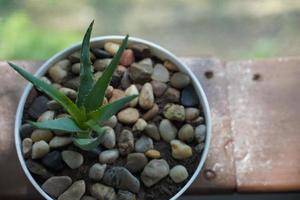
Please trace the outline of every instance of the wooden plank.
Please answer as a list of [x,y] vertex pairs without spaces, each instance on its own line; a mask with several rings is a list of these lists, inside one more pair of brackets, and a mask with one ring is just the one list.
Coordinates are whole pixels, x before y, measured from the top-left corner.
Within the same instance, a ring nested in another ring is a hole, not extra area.
[[279,58],[274,60],[233,62],[226,64],[226,72],[229,82],[229,88],[228,92],[229,96],[232,130],[234,138],[234,151],[236,166],[237,190],[250,192],[263,191],[267,192],[274,191],[300,191],[300,185],[300,114],[300,58]]

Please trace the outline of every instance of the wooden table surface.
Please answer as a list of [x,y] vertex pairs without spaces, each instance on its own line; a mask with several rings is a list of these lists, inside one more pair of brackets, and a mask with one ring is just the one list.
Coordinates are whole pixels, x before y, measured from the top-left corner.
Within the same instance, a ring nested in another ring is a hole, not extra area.
[[[186,194],[197,194],[217,192],[269,192],[300,191],[300,57],[291,57],[257,61],[247,61],[223,62],[216,58],[181,58],[194,72],[203,86],[206,93],[211,107],[213,127],[213,135],[208,158],[202,171],[198,178]],[[10,198],[15,199],[41,199],[26,178],[22,171],[15,152],[13,131],[14,117],[18,101],[26,82],[8,67],[6,63],[0,61],[0,128],[0,199]],[[41,65],[42,61],[16,61],[21,65],[33,72]]]

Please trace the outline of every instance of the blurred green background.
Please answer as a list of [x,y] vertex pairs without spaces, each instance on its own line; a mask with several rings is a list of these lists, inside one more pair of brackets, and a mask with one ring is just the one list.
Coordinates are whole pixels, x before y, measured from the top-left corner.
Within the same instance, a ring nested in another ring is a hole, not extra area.
[[124,34],[128,33],[132,36],[140,37],[155,42],[180,56],[214,56],[228,60],[262,58],[300,55],[300,1],[296,0],[186,0],[89,0],[82,1],[68,0],[0,0],[0,60],[9,59],[46,59],[54,53],[67,47],[74,42],[80,41],[83,34],[91,20],[95,18],[95,28],[92,36]]

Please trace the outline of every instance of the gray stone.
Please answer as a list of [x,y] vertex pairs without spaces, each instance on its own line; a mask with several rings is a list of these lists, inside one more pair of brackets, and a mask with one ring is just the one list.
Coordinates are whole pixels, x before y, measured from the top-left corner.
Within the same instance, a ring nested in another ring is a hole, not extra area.
[[169,166],[167,162],[165,160],[161,159],[153,159],[146,165],[142,173],[141,174],[141,179],[146,187],[151,187],[169,174]]
[[48,69],[48,73],[52,80],[57,83],[60,83],[64,81],[68,74],[67,70],[71,64],[69,60],[65,59],[58,62],[53,66]]
[[70,137],[64,137],[56,136],[54,137],[53,137],[49,144],[50,147],[53,148],[58,148],[66,146],[72,143],[72,138]]
[[169,71],[161,64],[157,64],[154,66],[154,70],[151,77],[152,79],[157,81],[164,82],[168,82],[169,80]]
[[105,130],[105,132],[102,138],[101,144],[108,149],[111,149],[115,147],[116,143],[116,137],[114,129],[108,126],[106,126],[102,128],[106,129]]
[[49,195],[54,198],[56,198],[60,196],[63,192],[65,192],[72,183],[72,179],[70,177],[66,176],[53,176],[45,181],[41,186],[44,191]]
[[93,66],[94,65],[95,72],[96,71],[104,71],[106,68],[110,63],[112,59],[108,58],[104,59],[98,59],[94,62]]
[[80,63],[76,63],[72,65],[71,69],[72,73],[76,74],[77,75],[81,74],[80,73]]
[[128,191],[122,190],[118,190],[117,197],[118,200],[136,200],[136,195]]
[[66,81],[64,84],[64,87],[70,88],[74,90],[78,90],[78,89],[80,85],[80,77],[78,76],[76,77],[75,77]]
[[101,126],[108,126],[112,128],[116,128],[114,127],[116,126],[118,121],[116,116],[114,114],[111,118],[106,121],[101,123]]
[[97,200],[97,199],[91,196],[85,195],[80,199],[83,200]]
[[152,82],[151,80],[151,83],[155,97],[160,97],[164,94],[168,87],[167,84],[162,82],[153,80]]
[[29,114],[32,118],[37,119],[40,115],[46,111],[47,111],[47,108],[48,98],[44,96],[40,96],[36,97],[30,106],[29,105],[28,112]]
[[136,141],[135,146],[135,151],[138,152],[142,153],[146,152],[146,151],[154,148],[152,139],[146,136],[143,136],[141,137]]
[[125,166],[130,172],[135,173],[140,171],[145,167],[148,162],[148,160],[146,156],[142,153],[130,153],[132,154],[128,154],[127,159],[126,165]]
[[33,142],[43,141],[48,142],[53,138],[53,133],[49,130],[47,130],[37,129],[33,131],[31,135],[31,138]]
[[149,125],[148,123],[145,129],[145,133],[150,137],[157,141],[161,140],[160,139],[160,136],[158,128],[154,123],[150,123]]
[[102,165],[98,163],[95,164],[90,168],[89,173],[89,178],[96,181],[100,181],[103,177],[105,171],[107,167],[107,165],[105,164]]
[[199,116],[200,112],[201,111],[197,108],[193,108],[191,107],[189,108],[185,108],[185,119],[188,123],[189,122],[195,119]]
[[180,91],[174,88],[171,87],[167,89],[163,95],[163,97],[162,97],[164,100],[168,102],[179,103],[180,99]]
[[20,129],[20,133],[23,139],[25,138],[29,138],[31,137],[31,133],[32,133],[34,129],[33,126],[28,123],[25,123],[24,125],[23,123]]
[[63,193],[63,194],[58,197],[58,200],[80,200],[83,195],[84,195],[86,188],[84,180],[79,180],[75,182]]
[[181,105],[168,103],[164,108],[164,109],[163,113],[166,118],[170,120],[179,121],[184,121],[185,119],[185,111],[183,106]]
[[198,126],[195,128],[195,138],[198,143],[204,142],[206,137],[206,126],[202,124]]
[[146,128],[147,124],[147,123],[144,119],[140,118],[139,118],[132,128],[132,131],[136,132],[140,132],[144,130]]
[[117,139],[119,151],[121,155],[126,155],[133,151],[134,149],[134,137],[131,131],[124,129],[123,131],[118,134],[118,138]]
[[33,141],[29,138],[25,138],[22,142],[22,151],[25,158],[28,158],[30,155],[32,147]]
[[176,138],[177,134],[177,128],[167,119],[163,119],[160,123],[159,127],[159,131],[161,136],[164,141],[169,142],[174,139]]
[[181,141],[188,142],[188,143],[193,141],[194,137],[194,130],[193,126],[190,125],[190,124],[186,124],[184,125],[179,129],[178,133],[178,137]]
[[171,61],[167,60],[165,60],[164,65],[169,71],[175,72],[179,71],[178,67],[173,63]]
[[204,142],[202,143],[197,144],[194,148],[197,153],[202,153],[203,149],[204,151],[205,143]]
[[96,183],[91,186],[90,191],[91,195],[99,200],[116,200],[117,198],[114,188],[106,186],[100,183]]
[[103,182],[105,184],[114,187],[114,188],[126,190],[136,193],[138,193],[140,188],[140,183],[138,179],[129,172],[126,168],[122,167],[113,167],[109,169],[104,173]]
[[190,82],[190,77],[187,75],[181,72],[176,72],[178,73],[174,73],[171,78],[170,82],[172,86],[178,89],[181,89],[189,85],[191,81]]
[[192,85],[190,85],[188,86],[182,90],[181,94],[181,98],[180,99],[182,105],[186,107],[194,107],[198,105],[199,104],[199,100],[197,95]]
[[49,147],[48,143],[47,143],[44,141],[37,141],[39,142],[35,142],[32,147],[32,154],[31,152],[32,159],[38,159],[43,157],[50,151],[50,147]]
[[106,150],[100,153],[99,158],[99,162],[103,164],[111,164],[113,163],[118,159],[119,155],[119,151],[116,149],[109,149],[111,150]]
[[140,94],[139,99],[139,103],[140,107],[146,110],[147,110],[153,107],[154,103],[154,97],[152,85],[149,83],[145,83],[142,88]]
[[37,121],[40,122],[51,120],[53,120],[55,113],[54,111],[47,111],[43,113],[39,116],[39,117]]
[[62,152],[62,158],[65,163],[72,169],[74,169],[78,168],[82,165],[84,160],[82,155],[79,153],[74,151],[66,150]]
[[[137,85],[132,84],[132,85],[128,87],[125,91],[125,95],[128,96],[135,95],[139,95],[139,92],[136,86]],[[138,101],[139,98],[137,96],[136,98],[132,100],[129,104],[130,107],[135,107],[138,103],[139,99]]]
[[121,85],[121,88],[125,90],[126,89],[131,85],[131,80],[130,79],[128,70],[126,71],[125,71],[121,79],[121,83],[120,81]]
[[51,152],[50,152],[45,156],[43,157],[42,162],[44,166],[53,171],[54,171],[58,172],[63,170],[65,166],[65,165],[62,159],[61,152],[56,150]]
[[59,103],[54,100],[50,100],[47,104],[47,108],[50,110],[58,110],[62,108],[62,107]]
[[44,166],[38,163],[31,160],[27,160],[26,163],[26,165],[31,173],[32,173],[39,176],[44,179],[48,179],[48,178],[53,176],[53,174],[48,171]]
[[170,170],[169,175],[174,182],[176,183],[180,183],[184,181],[188,178],[188,173],[186,169],[183,165],[177,165],[175,166]]
[[[151,76],[153,72],[153,68],[152,63],[153,62],[149,59],[148,58],[146,62],[145,60],[143,60],[138,63],[133,63],[129,68],[129,75],[132,80],[137,83],[144,83],[151,80]],[[149,62],[148,60],[150,60]]]

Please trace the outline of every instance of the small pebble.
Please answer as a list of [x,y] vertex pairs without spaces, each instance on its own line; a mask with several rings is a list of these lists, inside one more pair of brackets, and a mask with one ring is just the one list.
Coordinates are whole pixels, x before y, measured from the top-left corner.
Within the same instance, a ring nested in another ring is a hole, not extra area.
[[121,65],[127,66],[131,65],[134,61],[135,57],[134,59],[134,54],[132,50],[131,49],[128,49],[124,50],[124,51],[121,57],[120,62]]
[[115,89],[112,91],[112,95],[110,99],[109,98],[109,103],[111,103],[124,97],[125,97],[125,92],[123,90]]
[[154,118],[159,112],[159,106],[156,104],[155,103],[151,109],[150,109],[145,113],[144,114],[142,118],[147,121],[148,121]]
[[156,97],[160,97],[164,94],[168,87],[167,84],[162,82],[153,80],[152,82],[151,80],[151,84],[153,88],[154,96]]
[[103,128],[105,129],[105,133],[102,137],[102,139],[101,143],[105,148],[110,149],[114,148],[116,144],[116,136],[113,128],[112,128],[108,126],[104,126]]
[[37,121],[40,122],[51,120],[53,120],[55,113],[54,111],[47,111],[43,113],[39,116],[39,117]]
[[147,123],[144,119],[140,118],[139,118],[134,125],[132,129],[132,131],[142,132],[146,127],[147,125]]
[[166,118],[170,120],[179,121],[184,121],[185,119],[185,111],[183,106],[181,105],[168,103],[164,108],[164,109],[163,113]]
[[32,147],[32,155],[31,153],[32,159],[38,159],[43,157],[50,151],[50,147],[49,147],[48,143],[47,143],[44,141],[37,141],[39,142],[35,142]]
[[111,58],[112,57],[109,53],[104,50],[100,48],[94,48],[92,51],[97,58],[102,58],[100,59],[107,58]]
[[69,60],[65,59],[58,62],[53,66],[48,69],[48,73],[52,80],[57,83],[60,83],[64,81],[68,74],[67,70],[71,64]]
[[157,159],[161,157],[161,155],[159,151],[152,149],[145,152],[145,154],[146,156],[152,159]]
[[198,105],[199,104],[199,100],[197,95],[193,87],[193,86],[190,85],[190,86],[184,88],[181,93],[181,98],[180,100],[182,105],[186,107],[193,107]]
[[118,43],[110,42],[106,42],[104,45],[104,47],[105,51],[112,55],[115,55],[117,52],[120,46]]
[[62,107],[59,103],[54,100],[50,100],[47,104],[47,108],[50,110],[58,110],[62,108]]
[[171,144],[172,152],[172,157],[176,159],[181,160],[188,158],[192,156],[192,148],[179,140],[173,140],[169,143]]
[[194,130],[193,126],[190,125],[190,124],[186,124],[184,125],[179,129],[178,133],[178,137],[181,141],[185,142],[189,142],[188,143],[193,141],[194,137]]
[[28,158],[30,155],[32,147],[33,141],[29,138],[25,138],[22,142],[22,151],[25,158]]
[[[134,85],[129,86],[125,91],[125,96],[138,95],[139,95],[139,92],[136,86],[137,85],[132,84]],[[132,100],[129,104],[130,107],[136,107],[137,103],[138,104],[139,99],[137,96],[136,98]]]
[[140,107],[146,110],[147,110],[153,107],[154,103],[154,98],[152,86],[150,83],[145,83],[140,93],[139,99],[139,103]]
[[43,96],[37,96],[39,97],[35,98],[31,105],[30,105],[28,109],[28,113],[32,118],[37,119],[40,115],[46,111],[47,111],[47,105],[48,101],[49,101],[47,97]]
[[196,108],[192,108],[192,107],[190,108],[185,108],[185,118],[187,122],[191,121],[195,119],[199,116],[200,112],[200,110]]
[[131,108],[127,108],[119,112],[117,115],[118,120],[122,123],[127,124],[133,124],[137,121],[139,117],[139,113],[137,109],[133,108],[129,107]]
[[119,151],[116,149],[109,149],[111,150],[106,150],[100,153],[99,158],[99,162],[103,164],[111,164],[115,162],[119,157]]
[[194,147],[196,152],[198,153],[202,153],[203,149],[204,151],[205,143],[200,143],[198,144]]
[[168,102],[179,103],[180,99],[180,91],[174,88],[170,87],[169,87],[165,92],[162,97],[162,98]]
[[161,136],[164,141],[169,142],[174,139],[176,138],[177,134],[177,128],[167,119],[163,119],[160,123],[159,127],[159,131]]
[[154,123],[150,123],[152,124],[147,124],[146,128],[145,129],[145,133],[150,137],[157,141],[161,140],[160,139],[160,136],[159,131],[157,127]]
[[105,164],[102,165],[98,163],[95,164],[90,168],[89,173],[89,178],[95,181],[100,181],[103,177],[105,171],[107,167],[107,165]]
[[31,173],[32,173],[39,176],[39,177],[43,179],[47,179],[53,176],[53,174],[51,173],[42,165],[29,159],[27,160],[26,161],[26,165]]
[[24,138],[29,138],[31,137],[31,133],[32,133],[34,129],[32,125],[28,123],[25,123],[24,125],[23,123],[20,129],[20,133],[23,139]]
[[195,128],[195,138],[198,143],[204,142],[206,137],[206,126],[202,124],[198,126]]
[[133,63],[129,68],[129,77],[136,83],[142,83],[142,84],[147,82],[151,80],[151,76],[153,72],[153,68],[152,61],[151,59],[145,59],[147,60],[143,60],[138,63]]
[[175,166],[170,170],[169,175],[174,182],[176,183],[180,183],[184,181],[188,178],[188,173],[186,169],[183,165],[177,165]]
[[94,65],[94,70],[97,71],[104,71],[110,63],[112,60],[113,59],[108,58],[106,59],[98,59],[94,62],[93,67]]
[[77,92],[74,90],[69,88],[63,87],[59,89],[60,92],[64,94],[71,99],[76,99],[77,97]]
[[136,200],[136,196],[135,194],[128,191],[122,190],[118,190],[117,197],[118,200]]
[[154,70],[151,77],[152,79],[157,81],[164,82],[168,82],[169,80],[169,71],[161,64],[157,64],[154,66]]
[[118,145],[119,151],[121,155],[126,155],[133,151],[134,149],[134,137],[131,131],[126,129],[122,130],[118,135],[117,141]]
[[72,73],[76,74],[77,75],[81,74],[80,73],[80,63],[76,63],[72,65],[71,69]]
[[78,168],[82,165],[84,160],[82,155],[79,153],[74,151],[66,150],[64,151],[62,151],[62,158],[65,163],[72,169],[74,169]]
[[46,156],[43,157],[42,162],[44,166],[50,170],[58,172],[59,171],[63,170],[65,165],[63,161],[61,153],[58,151],[51,151],[53,152],[49,152]]
[[58,197],[58,200],[80,200],[81,198],[84,194],[86,190],[85,180],[79,180],[75,182],[74,182],[65,192]]
[[171,61],[167,60],[164,62],[164,66],[170,71],[175,72],[179,71],[178,67],[173,63]]
[[52,138],[49,144],[50,147],[53,148],[58,148],[66,146],[72,143],[72,137],[66,137],[56,136]]
[[179,89],[185,88],[185,87],[189,85],[191,81],[190,82],[190,77],[187,75],[181,72],[178,72],[173,74],[170,80],[171,85],[176,88]]
[[33,142],[37,142],[42,140],[48,142],[53,138],[53,134],[52,132],[48,130],[37,129],[33,131],[31,135],[31,138]]
[[125,166],[130,172],[135,173],[139,172],[140,171],[145,167],[148,162],[148,160],[144,154],[142,153],[130,153],[132,154],[128,154],[127,159],[126,165]]
[[161,159],[153,159],[146,165],[142,173],[141,174],[141,179],[146,187],[151,187],[169,174],[169,166],[167,162],[165,160]]
[[100,200],[116,200],[117,198],[114,188],[110,187],[107,186],[100,183],[96,183],[92,185],[90,189],[90,192],[92,196]]
[[138,152],[143,153],[149,150],[154,148],[152,139],[146,136],[143,136],[137,140],[135,144],[135,151]]
[[54,176],[50,178],[43,183],[42,186],[41,186],[44,191],[53,198],[57,198],[58,197],[64,192],[65,192],[72,183],[72,179],[70,177],[66,176]]
[[115,128],[117,124],[118,121],[116,116],[114,114],[111,118],[110,116],[110,120],[109,118],[108,120],[101,123],[101,126],[108,126],[112,128]]

